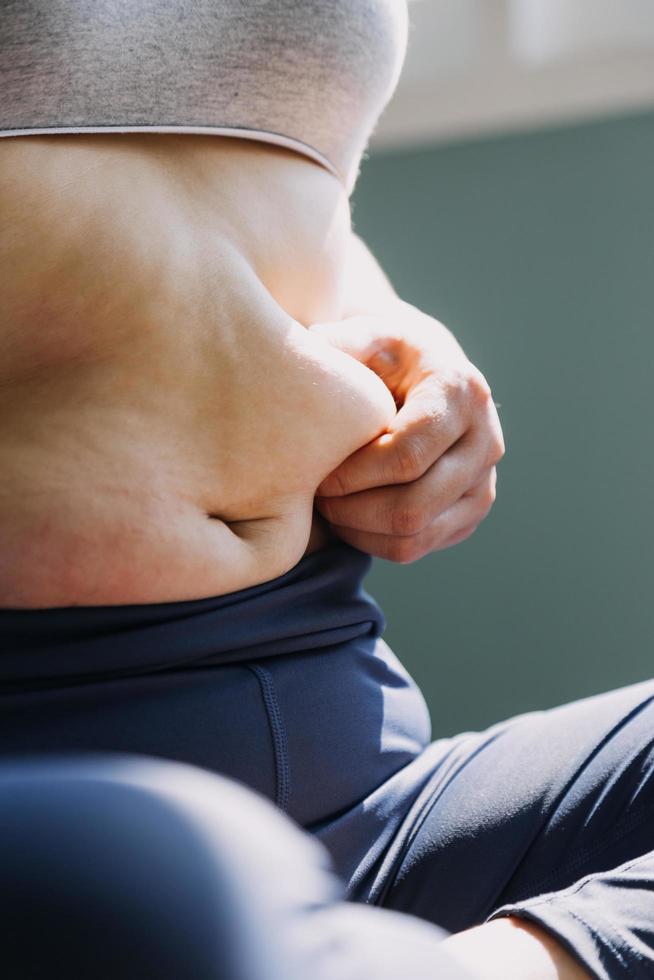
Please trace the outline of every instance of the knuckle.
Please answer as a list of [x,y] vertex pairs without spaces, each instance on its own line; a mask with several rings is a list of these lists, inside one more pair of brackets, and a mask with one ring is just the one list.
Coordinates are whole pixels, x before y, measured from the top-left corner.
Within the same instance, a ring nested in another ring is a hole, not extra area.
[[462,530],[456,539],[458,543],[462,542],[466,540],[472,536],[478,527],[478,522],[473,524],[472,524]]
[[408,536],[421,532],[424,521],[422,511],[417,507],[406,504],[405,505],[394,507],[391,512],[391,516],[390,525],[392,534],[402,536]]
[[490,387],[484,376],[474,365],[472,370],[468,377],[467,386],[468,395],[475,405],[484,405],[490,400],[492,396]]
[[475,515],[478,524],[486,517],[495,502],[496,496],[495,486],[489,483],[482,487],[478,488],[471,500],[472,506],[471,513]]
[[471,398],[469,390],[470,376],[462,370],[456,370],[441,380],[442,396],[442,403],[438,404],[433,414],[434,429],[442,430],[443,425],[451,421],[452,424],[457,425],[469,415]]
[[450,371],[443,377],[441,383],[446,399],[447,404],[450,405],[460,400],[464,400],[466,396],[469,379],[468,373],[462,368],[458,368]]
[[332,493],[339,495],[346,495],[348,492],[348,483],[347,478],[343,472],[339,469],[332,472],[329,476],[329,487]]
[[441,548],[448,548],[461,543],[471,537],[477,528],[480,521],[476,521],[461,528],[454,533],[448,536],[445,541],[441,544]]
[[400,537],[393,540],[389,545],[389,550],[391,558],[394,562],[401,564],[406,564],[414,561],[421,556],[421,551],[417,543],[414,539],[406,537],[404,538]]
[[501,429],[494,432],[491,442],[491,456],[493,465],[500,461],[503,457],[505,453],[505,445],[503,435]]
[[398,444],[395,456],[395,469],[394,478],[399,482],[410,482],[418,478],[425,470],[425,447],[423,439],[413,436],[407,436]]
[[485,487],[481,497],[481,501],[485,514],[489,511],[495,502],[496,498],[496,487],[491,483]]
[[457,441],[465,424],[466,411],[460,400],[457,404],[451,403],[448,410],[444,413],[435,413],[427,421],[425,433],[431,455],[427,461],[428,465],[435,461],[435,455],[439,455]]
[[501,461],[505,454],[505,449],[503,441],[499,440],[493,448],[492,459],[492,464],[495,465]]

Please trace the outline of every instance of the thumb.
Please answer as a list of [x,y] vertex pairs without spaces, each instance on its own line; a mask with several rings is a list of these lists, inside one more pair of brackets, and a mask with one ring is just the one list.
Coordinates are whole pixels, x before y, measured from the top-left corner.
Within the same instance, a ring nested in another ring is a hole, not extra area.
[[389,339],[392,335],[390,330],[380,330],[380,317],[375,315],[357,315],[340,320],[314,324],[308,328],[312,334],[364,364],[386,384],[398,405],[398,387],[403,375],[403,360],[398,348],[398,343]]

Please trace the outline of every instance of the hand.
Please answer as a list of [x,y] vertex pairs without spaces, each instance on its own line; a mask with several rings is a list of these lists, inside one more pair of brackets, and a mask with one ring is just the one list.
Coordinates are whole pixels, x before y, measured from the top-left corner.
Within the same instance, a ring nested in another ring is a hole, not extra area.
[[496,494],[496,465],[504,453],[503,435],[489,386],[481,373],[471,364],[450,332],[441,323],[398,298],[385,316],[353,316],[345,320],[311,327],[312,331],[364,363],[381,377],[395,398],[398,411],[389,430],[351,455],[320,484],[316,495],[316,507],[340,538],[365,552],[403,564],[458,543],[469,537],[489,512]]

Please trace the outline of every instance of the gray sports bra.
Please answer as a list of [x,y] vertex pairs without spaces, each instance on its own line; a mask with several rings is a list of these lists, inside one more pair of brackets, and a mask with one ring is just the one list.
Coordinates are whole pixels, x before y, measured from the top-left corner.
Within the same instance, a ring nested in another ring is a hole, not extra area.
[[0,136],[90,132],[180,132],[217,134],[262,140],[288,147],[314,159],[336,175],[351,194],[370,135],[397,82],[405,55],[407,39],[407,0],[2,0],[0,7]]

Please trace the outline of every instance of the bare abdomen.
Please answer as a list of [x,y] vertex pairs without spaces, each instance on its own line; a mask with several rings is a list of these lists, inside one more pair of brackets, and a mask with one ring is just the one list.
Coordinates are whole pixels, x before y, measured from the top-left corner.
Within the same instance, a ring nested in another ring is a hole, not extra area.
[[[0,233],[4,320],[0,326],[0,472],[0,607],[30,607],[175,601],[230,592],[280,575],[325,540],[311,517],[315,487],[344,457],[385,429],[395,411],[391,395],[369,370],[315,338],[302,327],[316,318],[337,318],[342,237],[332,228],[347,217],[331,177],[308,162],[271,151],[271,179],[263,201],[247,200],[247,155],[263,151],[233,140],[224,157],[209,143],[217,186],[203,188],[173,169],[184,140],[156,155],[114,152],[114,144],[81,146],[73,136],[70,180],[62,155],[35,156],[31,168],[0,146],[0,198],[9,172],[14,207],[19,173],[39,173],[38,182],[24,181],[24,203]],[[275,205],[287,224],[287,254],[283,237],[265,254],[266,231]],[[306,200],[321,200],[321,212],[307,218]],[[294,188],[303,188],[294,225]],[[246,211],[252,224],[237,223]]]

